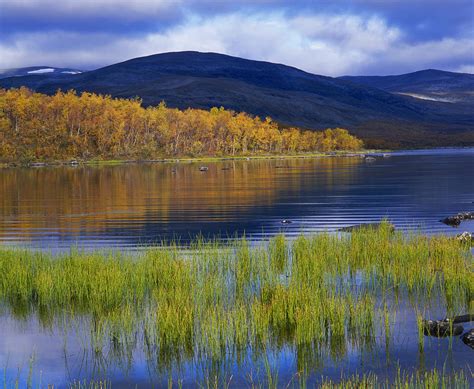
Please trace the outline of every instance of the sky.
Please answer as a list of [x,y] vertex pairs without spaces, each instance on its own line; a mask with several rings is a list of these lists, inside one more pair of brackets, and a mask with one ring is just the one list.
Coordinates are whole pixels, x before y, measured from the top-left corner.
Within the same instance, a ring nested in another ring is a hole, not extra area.
[[133,58],[163,52],[189,50],[222,53],[246,58],[287,64],[313,73],[333,76],[350,75],[376,75],[399,74],[429,68],[474,73],[474,0],[354,0],[350,1],[286,0],[31,0],[0,0],[0,69],[40,65],[89,70]]

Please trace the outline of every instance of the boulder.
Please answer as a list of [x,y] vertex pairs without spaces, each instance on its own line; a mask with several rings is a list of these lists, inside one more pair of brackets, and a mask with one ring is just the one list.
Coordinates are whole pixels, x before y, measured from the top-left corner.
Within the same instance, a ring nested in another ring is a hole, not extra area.
[[456,216],[463,220],[474,220],[474,212],[459,212]]
[[423,320],[423,328],[425,336],[442,337],[453,336],[457,336],[462,334],[464,330],[462,326],[454,323],[448,320]]
[[460,225],[462,221],[467,220],[474,220],[474,212],[461,212],[457,214],[456,215],[447,217],[441,220],[440,221],[445,224],[456,227]]
[[474,329],[470,329],[469,331],[464,334],[461,338],[464,343],[473,349],[474,349]]
[[445,319],[445,321],[450,321],[450,320],[454,323],[463,323],[467,322],[474,321],[474,313],[472,313],[470,314],[460,315],[456,316],[451,319]]
[[474,237],[472,233],[467,232],[463,232],[463,233],[456,235],[456,239],[461,242],[464,243],[471,243],[474,241]]
[[460,225],[462,220],[457,216],[452,216],[442,219],[441,222],[443,223],[450,226],[456,227]]

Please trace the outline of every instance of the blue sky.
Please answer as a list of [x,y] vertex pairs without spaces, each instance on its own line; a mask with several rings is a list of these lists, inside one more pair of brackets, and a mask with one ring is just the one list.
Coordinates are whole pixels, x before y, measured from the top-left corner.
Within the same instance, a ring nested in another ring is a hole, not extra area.
[[190,50],[218,52],[248,58],[288,64],[314,73],[327,75],[396,74],[429,68],[468,72],[474,72],[474,0],[355,0],[349,1],[283,0],[98,0],[0,0],[0,68],[42,65],[91,69],[136,57],[170,51]]

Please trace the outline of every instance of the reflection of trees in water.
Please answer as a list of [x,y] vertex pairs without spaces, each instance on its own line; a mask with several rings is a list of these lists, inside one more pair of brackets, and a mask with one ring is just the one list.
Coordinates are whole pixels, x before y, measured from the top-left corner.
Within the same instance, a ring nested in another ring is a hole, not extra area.
[[347,158],[293,159],[211,163],[207,172],[200,172],[197,164],[150,164],[103,167],[26,169],[5,169],[0,176],[1,219],[0,226],[0,235],[11,234],[13,225],[22,239],[34,235],[36,231],[44,229],[68,235],[78,236],[82,233],[104,231],[112,226],[137,229],[151,219],[163,223],[177,220],[185,222],[216,220],[229,221],[239,213],[251,212],[253,207],[272,206],[281,196],[314,190],[315,186],[330,190],[335,181],[350,182],[354,179],[355,167],[360,164],[362,158]]

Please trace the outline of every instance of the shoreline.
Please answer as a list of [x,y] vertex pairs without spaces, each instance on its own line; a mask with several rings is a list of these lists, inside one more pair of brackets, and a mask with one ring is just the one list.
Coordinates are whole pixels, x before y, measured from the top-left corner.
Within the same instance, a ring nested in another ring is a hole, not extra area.
[[73,167],[80,166],[112,166],[130,164],[149,164],[160,163],[167,164],[176,163],[210,163],[230,161],[274,160],[293,159],[302,159],[336,157],[384,157],[386,153],[388,156],[402,152],[410,152],[452,149],[460,150],[469,149],[473,147],[438,147],[436,148],[391,149],[366,149],[354,151],[342,151],[319,152],[288,154],[262,154],[229,156],[206,156],[192,157],[188,156],[180,157],[166,157],[150,159],[97,159],[83,160],[77,159],[46,161],[12,162],[0,162],[0,169],[11,168],[32,168],[69,166]]
[[191,157],[171,157],[151,159],[127,159],[81,160],[73,159],[65,161],[39,161],[20,163],[22,162],[10,162],[0,163],[0,168],[33,168],[48,167],[71,166],[111,166],[129,164],[177,163],[195,163],[200,162],[211,163],[229,161],[275,160],[288,159],[302,159],[330,157],[365,157],[394,152],[390,150],[366,149],[368,150],[350,151],[341,151],[323,152],[290,154],[274,154],[227,156],[213,156]]

